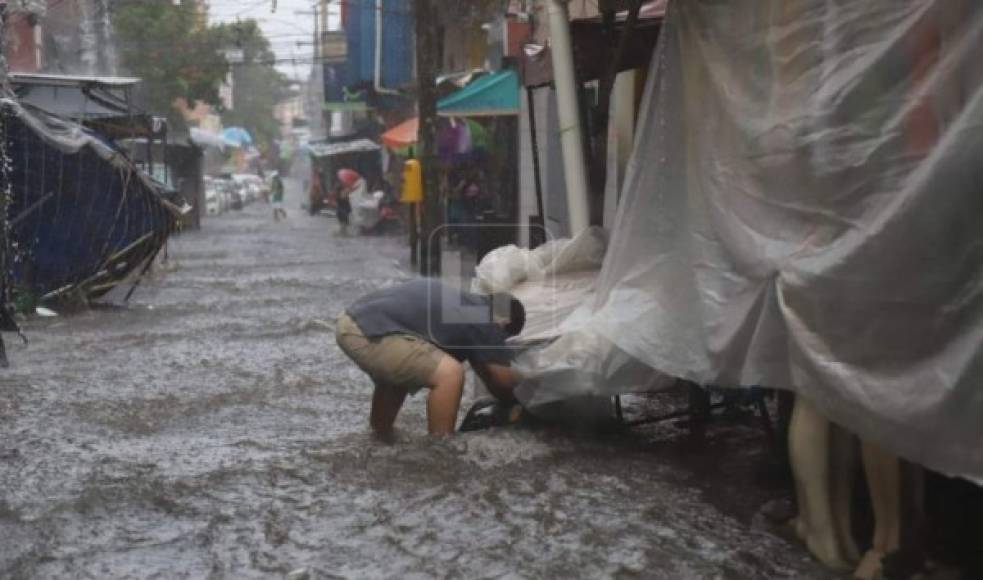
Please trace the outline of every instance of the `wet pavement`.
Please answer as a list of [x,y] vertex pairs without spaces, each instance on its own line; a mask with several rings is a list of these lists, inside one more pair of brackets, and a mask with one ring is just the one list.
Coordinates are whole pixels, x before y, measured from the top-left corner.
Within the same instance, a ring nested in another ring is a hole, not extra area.
[[722,578],[828,578],[803,550],[751,525],[765,500],[788,497],[788,486],[767,471],[774,459],[761,432],[749,421],[713,427],[706,441],[692,446],[677,427],[644,428],[608,435],[575,433],[559,428],[501,429],[437,439],[426,436],[424,397],[410,398],[398,420],[399,440],[391,446],[374,441],[367,429],[371,384],[333,344],[333,317],[361,293],[407,278],[405,249],[400,238],[333,238],[334,220],[299,212],[297,182],[288,181],[288,221],[274,224],[269,207],[259,204],[205,220],[203,230],[181,234],[170,243],[167,263],[141,285],[127,306],[100,306],[68,316],[27,321],[28,347],[7,336],[12,367],[0,373],[0,578],[72,577],[249,578],[285,577],[514,578],[571,577]]

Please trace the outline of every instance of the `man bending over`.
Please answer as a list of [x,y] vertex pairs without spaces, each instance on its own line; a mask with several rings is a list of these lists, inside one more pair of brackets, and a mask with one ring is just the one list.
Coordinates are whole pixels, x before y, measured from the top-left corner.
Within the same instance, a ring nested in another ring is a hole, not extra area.
[[407,394],[413,394],[423,388],[429,389],[427,404],[428,429],[432,435],[454,432],[465,376],[463,364],[466,360],[479,375],[493,396],[505,403],[515,403],[513,391],[517,378],[510,366],[511,352],[505,344],[506,338],[520,333],[525,321],[524,306],[510,294],[483,295],[473,294],[433,279],[417,279],[371,293],[357,300],[339,316],[336,326],[336,339],[339,346],[375,383],[369,424],[378,436],[385,438],[391,436],[393,424]]

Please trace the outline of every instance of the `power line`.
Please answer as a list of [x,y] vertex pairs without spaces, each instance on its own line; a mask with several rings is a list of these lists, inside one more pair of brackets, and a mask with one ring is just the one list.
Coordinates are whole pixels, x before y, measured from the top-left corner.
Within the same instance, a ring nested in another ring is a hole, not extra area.
[[[375,0],[342,0],[329,3],[328,7],[349,7],[353,9],[358,9],[363,7],[362,3],[366,2],[370,3],[370,7],[373,12],[378,10],[374,5]],[[412,16],[412,10],[404,9],[390,8],[382,7],[383,14],[406,16]],[[241,11],[235,15],[242,15],[245,11]],[[310,6],[314,6],[317,2],[312,2]],[[253,5],[250,9],[254,9],[257,5]],[[267,2],[270,0],[262,0]]]
[[249,62],[235,63],[229,63],[229,67],[254,66],[274,66],[282,64],[314,64],[318,63],[327,64],[339,64],[346,61],[325,57],[297,57],[293,58],[281,58],[258,60]]

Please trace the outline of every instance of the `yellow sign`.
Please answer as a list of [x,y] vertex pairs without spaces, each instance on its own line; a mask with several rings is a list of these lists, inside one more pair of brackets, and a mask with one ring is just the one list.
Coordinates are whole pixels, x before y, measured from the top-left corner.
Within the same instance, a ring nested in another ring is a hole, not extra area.
[[418,203],[423,201],[422,169],[419,161],[415,159],[410,159],[404,162],[403,175],[403,186],[400,201],[404,203]]

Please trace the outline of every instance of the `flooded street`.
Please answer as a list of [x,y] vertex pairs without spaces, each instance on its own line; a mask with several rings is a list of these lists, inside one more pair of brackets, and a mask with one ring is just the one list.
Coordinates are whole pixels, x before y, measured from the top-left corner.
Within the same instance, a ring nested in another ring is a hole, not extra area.
[[0,578],[68,577],[253,578],[284,577],[459,577],[828,578],[803,550],[751,525],[753,515],[765,500],[789,497],[785,486],[757,482],[758,463],[770,452],[760,432],[711,438],[696,461],[678,438],[651,429],[604,437],[553,430],[493,430],[435,440],[425,434],[425,398],[410,398],[397,421],[398,443],[386,446],[371,439],[366,421],[372,384],[334,345],[333,318],[350,301],[365,292],[410,276],[404,264],[408,254],[400,238],[333,238],[334,220],[300,211],[298,183],[288,181],[288,221],[275,224],[263,203],[206,220],[202,229],[172,238],[166,265],[142,283],[127,306],[102,306],[76,315],[27,322],[28,347],[8,336],[11,365],[0,377]]

